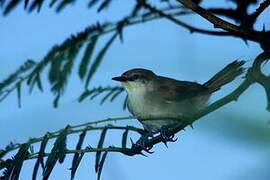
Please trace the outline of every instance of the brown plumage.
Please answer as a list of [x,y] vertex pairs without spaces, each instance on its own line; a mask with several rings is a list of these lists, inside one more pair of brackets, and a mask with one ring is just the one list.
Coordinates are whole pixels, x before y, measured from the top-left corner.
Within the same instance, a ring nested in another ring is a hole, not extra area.
[[[137,68],[127,71],[120,76],[112,79],[114,80],[121,81],[128,94],[128,109],[133,115],[137,116],[139,121],[144,125],[145,129],[155,132],[165,126],[171,126],[182,122],[179,120],[174,120],[177,118],[186,117],[203,108],[207,105],[208,100],[212,93],[220,89],[224,85],[230,82],[243,73],[243,67],[244,61],[234,61],[220,71],[204,84],[200,84],[195,82],[181,81],[170,78],[159,76],[149,70]],[[148,120],[153,118],[156,120]]]

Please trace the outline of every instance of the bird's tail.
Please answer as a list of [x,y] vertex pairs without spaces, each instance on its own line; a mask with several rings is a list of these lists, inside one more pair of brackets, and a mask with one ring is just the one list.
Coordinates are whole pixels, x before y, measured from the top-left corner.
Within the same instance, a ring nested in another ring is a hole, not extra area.
[[214,92],[218,90],[224,85],[231,82],[232,81],[238,76],[242,74],[244,72],[244,68],[242,67],[245,63],[245,61],[235,61],[231,63],[227,65],[227,66],[217,73],[209,80],[205,83],[204,84],[205,86],[209,88],[210,92]]

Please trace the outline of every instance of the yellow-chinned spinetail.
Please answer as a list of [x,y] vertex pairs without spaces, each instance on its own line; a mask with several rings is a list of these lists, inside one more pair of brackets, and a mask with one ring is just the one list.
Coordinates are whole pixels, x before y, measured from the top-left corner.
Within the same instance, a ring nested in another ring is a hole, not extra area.
[[[128,96],[127,105],[128,109],[133,115],[137,117],[147,131],[152,135],[159,132],[162,136],[164,142],[171,140],[169,137],[166,137],[166,130],[182,122],[180,117],[186,117],[190,116],[199,110],[206,107],[210,96],[224,85],[232,81],[244,71],[243,67],[244,61],[234,61],[217,73],[205,83],[201,84],[194,82],[177,80],[170,78],[157,75],[153,72],[147,69],[137,68],[126,71],[120,76],[111,78],[116,81],[120,81],[127,92]],[[142,137],[140,141],[143,145],[143,141],[150,136]]]

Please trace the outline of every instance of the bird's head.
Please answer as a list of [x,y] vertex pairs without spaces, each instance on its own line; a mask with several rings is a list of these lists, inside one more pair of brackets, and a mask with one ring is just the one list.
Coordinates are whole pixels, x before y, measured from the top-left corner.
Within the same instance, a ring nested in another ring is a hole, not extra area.
[[156,78],[156,74],[149,70],[140,68],[135,68],[137,69],[132,69],[125,72],[120,76],[112,78],[112,80],[118,81],[122,82],[123,87],[129,92],[136,90],[143,90],[147,88],[152,81]]

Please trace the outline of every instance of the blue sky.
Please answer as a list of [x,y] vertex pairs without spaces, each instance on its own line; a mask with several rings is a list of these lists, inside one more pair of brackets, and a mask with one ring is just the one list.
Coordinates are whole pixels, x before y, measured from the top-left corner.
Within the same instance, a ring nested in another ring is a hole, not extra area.
[[[204,179],[227,180],[242,179],[251,180],[255,179],[264,180],[269,179],[270,174],[268,169],[270,140],[269,135],[269,113],[265,111],[265,98],[263,90],[258,85],[254,85],[240,97],[239,101],[228,105],[196,122],[194,130],[190,128],[177,134],[179,140],[175,143],[170,143],[168,149],[163,145],[157,145],[154,149],[155,153],[146,158],[140,156],[128,157],[115,153],[109,153],[102,176],[104,180],[115,179],[135,180],[140,179]],[[111,77],[118,75],[127,70],[136,67],[148,68],[159,74],[179,79],[201,82],[207,81],[213,74],[235,59],[241,58],[251,60],[261,51],[257,44],[251,43],[247,46],[243,41],[233,38],[221,38],[192,34],[172,23],[165,20],[161,20],[125,29],[123,45],[117,40],[106,55],[103,63],[90,84],[95,85],[117,85],[111,81]],[[56,16],[53,10],[43,9],[40,14],[28,14],[19,7],[7,17],[0,17],[0,58],[2,62],[0,69],[0,79],[3,79],[24,61],[29,58],[37,60],[41,59],[54,44],[61,42],[74,33],[78,32],[98,19],[102,21],[113,19],[117,21],[123,14],[128,13],[129,2],[125,1],[116,1],[108,11],[97,16],[95,12],[87,9],[84,2],[80,2],[66,9]],[[65,95],[58,109],[52,107],[53,98],[47,85],[47,90],[43,93],[36,91],[30,96],[25,87],[22,98],[22,109],[17,108],[16,93],[12,94],[9,98],[0,104],[0,147],[4,147],[9,141],[24,142],[30,137],[40,136],[49,131],[57,130],[64,127],[68,124],[77,124],[102,118],[129,115],[127,111],[122,111],[122,101],[124,96],[112,103],[106,103],[101,107],[98,100],[77,103],[75,100],[82,91],[82,85],[76,76],[72,76]],[[88,154],[84,158],[78,170],[76,179],[88,179],[95,178],[94,167],[94,154]],[[71,158],[68,158],[65,163],[54,170],[51,179],[68,179]],[[241,82],[240,78],[233,83],[225,87],[213,96],[212,101],[217,98],[229,92]],[[181,19],[203,27],[213,27],[200,18],[189,16]],[[106,145],[120,144],[120,134],[112,132],[106,140]],[[22,180],[30,178],[33,161],[25,164],[21,177]],[[89,133],[87,144],[95,145],[99,133]],[[70,147],[74,147],[77,137],[71,137],[68,143]],[[129,124],[141,127],[139,123],[134,121],[119,124]],[[266,19],[266,12],[262,17],[262,21]],[[98,47],[103,46],[101,41]],[[253,62],[248,61],[247,66]],[[258,23],[258,28],[263,26]]]

